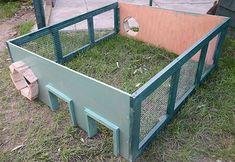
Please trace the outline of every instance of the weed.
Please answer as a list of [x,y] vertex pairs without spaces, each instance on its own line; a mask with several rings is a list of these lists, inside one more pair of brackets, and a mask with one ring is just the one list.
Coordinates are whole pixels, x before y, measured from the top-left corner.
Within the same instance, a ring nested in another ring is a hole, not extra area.
[[32,20],[28,21],[17,26],[16,27],[16,28],[18,35],[22,35],[26,34],[30,32],[34,24],[34,22],[35,21]]
[[19,9],[20,7],[20,3],[18,2],[0,2],[0,20],[4,20],[4,19],[12,17]]
[[177,56],[163,49],[154,47],[146,44],[142,42],[130,39],[129,38],[117,35],[89,49],[84,52],[79,54],[74,58],[70,61],[65,63],[65,67],[66,66],[77,71],[94,78],[102,81],[113,86],[121,89],[130,93],[134,92],[137,89],[168,64]]

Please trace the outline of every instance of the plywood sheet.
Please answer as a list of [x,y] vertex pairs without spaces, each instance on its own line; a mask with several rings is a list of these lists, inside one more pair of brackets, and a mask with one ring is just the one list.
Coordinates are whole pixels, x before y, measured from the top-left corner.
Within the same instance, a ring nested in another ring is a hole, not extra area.
[[[120,11],[120,34],[129,36],[124,29],[124,23],[125,18],[129,17],[133,17],[138,22],[139,26],[139,30],[138,34],[132,37],[132,38],[146,42],[156,46],[164,48],[179,55],[183,53],[187,49],[191,47],[192,45],[205,36],[214,28],[223,21],[224,17],[215,16],[207,15],[203,15],[181,12],[170,10],[162,9],[154,7],[142,6],[135,5],[123,3],[119,3]],[[207,62],[212,62],[212,57],[216,42],[214,39],[209,46],[208,53]]]
[[[128,159],[129,157],[129,152],[130,122],[129,115],[130,109],[130,94],[124,92],[93,79],[75,71],[44,58],[40,56],[34,54],[22,48],[9,43],[9,47],[14,61],[22,61],[32,69],[32,70],[39,79],[39,99],[48,105],[50,105],[50,102],[48,92],[46,85],[51,85],[63,93],[70,97],[73,101],[75,112],[76,117],[79,126],[83,129],[87,131],[87,124],[86,115],[84,110],[87,108],[101,116],[116,125],[120,128],[120,154],[124,157]],[[23,90],[23,95],[25,92]]]

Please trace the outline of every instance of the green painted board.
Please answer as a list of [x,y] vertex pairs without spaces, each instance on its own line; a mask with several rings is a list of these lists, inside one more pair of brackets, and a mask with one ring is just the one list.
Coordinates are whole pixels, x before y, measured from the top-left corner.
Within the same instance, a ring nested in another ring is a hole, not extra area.
[[46,89],[46,85],[50,85],[52,86],[73,100],[74,104],[76,118],[79,126],[83,129],[87,131],[86,122],[86,116],[84,110],[88,107],[92,111],[106,119],[114,124],[120,128],[120,153],[124,158],[128,159],[129,155],[130,119],[130,101],[131,95],[127,93],[84,75],[59,64],[51,61],[15,45],[9,42],[8,41],[9,48],[14,62],[20,60],[27,64],[32,70],[39,79],[39,97],[42,101],[48,105],[50,105],[47,88]]

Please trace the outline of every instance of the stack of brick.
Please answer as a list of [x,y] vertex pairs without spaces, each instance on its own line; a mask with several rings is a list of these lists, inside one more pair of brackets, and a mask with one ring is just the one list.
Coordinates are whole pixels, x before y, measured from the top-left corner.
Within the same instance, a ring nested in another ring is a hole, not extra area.
[[18,61],[18,62],[13,63],[9,66],[11,73],[11,78],[13,82],[17,89],[18,90],[20,90],[21,94],[30,100],[32,100],[38,97],[39,90],[38,89],[38,81],[37,83],[38,78],[34,75],[33,71],[23,62],[22,61]]

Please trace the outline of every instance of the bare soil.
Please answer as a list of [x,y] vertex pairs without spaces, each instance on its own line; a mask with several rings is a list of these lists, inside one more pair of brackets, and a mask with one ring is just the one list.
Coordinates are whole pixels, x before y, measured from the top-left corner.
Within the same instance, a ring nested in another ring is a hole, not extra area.
[[[10,59],[3,55],[5,51],[6,45],[6,41],[12,38],[17,36],[18,34],[16,30],[16,26],[28,21],[34,19],[34,13],[32,7],[28,6],[22,6],[20,10],[16,12],[16,14],[12,17],[3,21],[4,20],[0,20],[0,62],[3,63],[0,67],[1,77],[5,77],[4,76],[6,71],[2,70],[10,64]],[[7,108],[9,109],[4,109],[4,106],[7,106],[7,104],[3,103],[0,104],[1,116],[3,113],[5,117],[8,121],[4,120],[4,118],[1,119],[2,125],[9,124],[16,122],[20,122],[20,120],[17,120],[17,116],[22,115],[20,115],[18,110],[16,109],[11,109],[17,105],[17,100],[12,99],[14,100],[9,101],[11,106]],[[2,150],[7,150],[13,147],[14,147],[14,142],[9,142],[11,138],[12,137],[7,134],[5,134],[6,133],[8,128],[6,126],[2,131],[6,136],[1,136],[0,143],[7,146]],[[9,90],[1,93],[6,93],[6,96],[10,96],[13,94],[9,92],[12,90]],[[0,83],[2,83],[0,87],[0,88],[4,88],[4,86],[2,82],[6,81],[2,78],[1,78]],[[11,83],[8,87],[9,89],[13,88]],[[20,137],[19,140],[21,140]]]
[[32,8],[27,6],[22,6],[20,10],[11,18],[4,21],[1,21],[0,19],[0,55],[2,54],[6,46],[5,42],[9,39],[12,38],[17,35],[17,32],[15,28],[16,26],[34,18],[34,13]]

